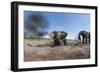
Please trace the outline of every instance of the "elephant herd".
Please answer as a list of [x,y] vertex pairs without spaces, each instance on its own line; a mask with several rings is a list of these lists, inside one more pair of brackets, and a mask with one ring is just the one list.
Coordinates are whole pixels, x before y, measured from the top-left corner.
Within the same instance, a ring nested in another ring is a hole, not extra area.
[[[49,35],[52,40],[52,46],[51,44],[52,47],[61,45],[65,45],[66,46],[68,44],[66,38],[68,35],[68,33],[63,31],[54,31],[49,34]],[[90,32],[84,31],[80,31],[78,34],[78,40],[82,42],[83,44],[87,44],[89,42],[90,44]]]

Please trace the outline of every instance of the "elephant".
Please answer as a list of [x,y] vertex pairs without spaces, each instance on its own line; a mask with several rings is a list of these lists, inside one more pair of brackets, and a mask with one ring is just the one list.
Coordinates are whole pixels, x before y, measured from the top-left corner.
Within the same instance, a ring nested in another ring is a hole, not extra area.
[[63,44],[63,45],[67,45],[67,41],[66,38],[68,34],[66,32],[62,31],[54,31],[50,33],[49,36],[51,37],[52,41],[52,46],[51,44],[52,47],[57,46],[59,46]]
[[87,44],[89,42],[90,44],[90,32],[84,31],[80,31],[78,35],[78,40],[82,41],[83,44]]

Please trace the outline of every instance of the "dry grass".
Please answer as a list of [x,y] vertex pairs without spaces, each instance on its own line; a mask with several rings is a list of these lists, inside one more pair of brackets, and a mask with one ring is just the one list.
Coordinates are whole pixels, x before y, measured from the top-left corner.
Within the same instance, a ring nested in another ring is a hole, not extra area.
[[39,40],[35,39],[25,39],[25,43],[24,47],[25,45],[24,56],[24,61],[39,61],[54,60],[61,60],[76,59],[83,59],[90,58],[90,45],[89,44],[85,44],[85,45],[77,43],[78,42],[72,41],[73,42],[68,41],[68,45],[66,46],[61,46],[51,47],[50,44],[50,40],[48,39],[37,39]]

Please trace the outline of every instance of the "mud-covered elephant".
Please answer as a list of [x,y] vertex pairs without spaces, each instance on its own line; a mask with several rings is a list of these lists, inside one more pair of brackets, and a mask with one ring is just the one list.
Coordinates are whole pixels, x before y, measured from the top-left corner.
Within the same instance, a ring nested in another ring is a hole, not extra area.
[[63,31],[54,31],[49,34],[49,35],[52,41],[52,42],[51,46],[54,47],[54,46],[67,45],[67,41],[66,38],[68,34],[69,33],[67,33]]

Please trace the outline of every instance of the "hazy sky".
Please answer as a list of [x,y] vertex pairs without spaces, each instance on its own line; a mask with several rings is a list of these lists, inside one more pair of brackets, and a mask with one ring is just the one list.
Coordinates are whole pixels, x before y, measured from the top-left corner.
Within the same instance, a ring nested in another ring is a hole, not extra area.
[[[64,31],[68,33],[68,38],[73,39],[76,37],[77,37],[78,32],[82,30],[90,31],[90,14],[76,13],[60,13],[56,12],[58,13],[54,12],[39,12],[29,11],[25,11],[24,14],[24,21],[26,21],[27,20],[29,15],[33,13],[39,13],[43,15],[47,20],[49,24],[48,23],[48,28],[47,29],[48,33],[52,32],[53,31]],[[43,37],[46,37],[47,39],[48,36],[48,34]]]

